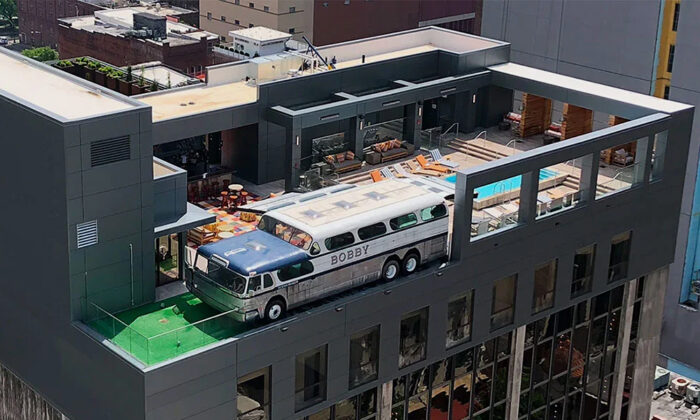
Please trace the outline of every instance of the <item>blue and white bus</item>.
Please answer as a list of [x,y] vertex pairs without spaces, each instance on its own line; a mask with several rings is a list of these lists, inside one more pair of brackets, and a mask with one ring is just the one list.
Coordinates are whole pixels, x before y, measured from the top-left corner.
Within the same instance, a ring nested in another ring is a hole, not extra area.
[[189,290],[208,304],[222,311],[233,311],[234,317],[241,322],[257,319],[277,320],[289,309],[379,279],[390,281],[402,274],[412,274],[419,266],[447,255],[449,220],[447,204],[441,195],[406,180],[385,180],[370,185],[362,186],[307,200],[301,200],[265,213],[259,222],[258,230],[200,247],[192,264],[187,271],[187,285]]

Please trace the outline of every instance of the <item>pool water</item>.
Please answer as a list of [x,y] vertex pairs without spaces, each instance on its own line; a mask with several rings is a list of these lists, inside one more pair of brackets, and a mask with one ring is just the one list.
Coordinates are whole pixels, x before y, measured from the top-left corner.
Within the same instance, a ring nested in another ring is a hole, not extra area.
[[[506,192],[520,188],[523,176],[519,175],[500,181],[475,188],[475,193],[478,193],[478,199],[483,199],[498,194]],[[553,170],[544,168],[539,171],[539,180],[541,181],[555,177],[558,173]],[[445,180],[452,183],[456,183],[456,174],[445,178]]]

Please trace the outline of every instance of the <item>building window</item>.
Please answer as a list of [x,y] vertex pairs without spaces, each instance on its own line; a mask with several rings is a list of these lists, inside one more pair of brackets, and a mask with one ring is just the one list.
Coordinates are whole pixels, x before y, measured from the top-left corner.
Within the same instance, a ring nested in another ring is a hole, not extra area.
[[237,418],[240,420],[252,418],[271,418],[270,407],[270,392],[271,386],[270,369],[269,367],[238,378],[237,395],[237,410],[238,414]]
[[264,10],[265,12],[269,12],[270,10],[269,6],[264,6]]
[[237,19],[235,21],[234,19],[234,23],[237,25],[240,25],[240,21]]
[[290,34],[294,34],[295,32],[295,28],[290,28],[289,31]]
[[663,98],[665,99],[669,99],[670,93],[670,86],[666,85],[665,87],[664,85],[664,89]]
[[609,282],[616,281],[627,277],[628,266],[630,253],[631,239],[631,230],[613,237],[611,246],[608,276]]
[[226,22],[226,17],[222,15],[221,17],[221,21],[224,22]]
[[514,316],[515,294],[517,279],[517,273],[516,274],[494,281],[492,301],[491,328],[493,330],[512,323]]
[[241,4],[240,3],[240,0],[234,0],[234,4],[237,5]]
[[540,265],[535,268],[534,279],[534,286],[532,307],[533,313],[538,313],[554,306],[554,294],[557,270],[557,258],[546,263]]
[[306,275],[312,273],[314,270],[313,264],[309,261],[303,261],[303,262],[284,267],[277,272],[280,281],[288,281],[298,277]]
[[248,27],[250,28],[254,27],[254,24],[251,23],[251,25],[250,23]]
[[673,31],[677,31],[678,27],[680,3],[676,3],[674,6],[674,13],[673,18],[672,29]]
[[669,48],[669,53],[667,66],[667,70],[670,74],[672,72],[674,56],[675,52],[675,45],[671,44]]
[[575,298],[591,291],[592,287],[593,272],[596,247],[594,244],[586,247],[578,249],[575,254],[574,259],[573,272],[571,288],[571,298]]
[[296,9],[295,7],[289,7],[289,13],[295,13]]
[[212,14],[211,12],[207,12],[207,19],[210,20],[212,19]]
[[328,346],[325,345],[296,356],[295,377],[295,408],[297,412],[324,400],[326,396],[327,347]]
[[466,294],[451,300],[448,304],[448,321],[446,343],[448,348],[461,343],[467,341],[471,338],[471,329],[473,310],[473,290]]
[[373,420],[377,419],[377,392],[376,388],[372,388],[360,394],[339,402],[332,406],[328,407],[305,418],[305,420],[328,420],[332,419],[339,420]]
[[249,5],[250,8],[254,8],[255,7],[254,3],[250,2]]
[[404,315],[401,321],[400,332],[399,368],[403,368],[426,358],[427,336],[428,307],[420,310]]
[[349,385],[350,389],[377,379],[378,371],[379,341],[379,337],[380,330],[379,326],[376,326],[352,336],[350,340]]

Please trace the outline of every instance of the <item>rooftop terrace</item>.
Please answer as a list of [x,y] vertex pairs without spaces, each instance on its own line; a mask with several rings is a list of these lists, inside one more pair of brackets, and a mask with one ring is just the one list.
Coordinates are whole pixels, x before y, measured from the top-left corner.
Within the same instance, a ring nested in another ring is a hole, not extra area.
[[117,96],[108,95],[96,86],[92,88],[85,84],[79,83],[72,80],[66,75],[62,74],[34,61],[1,49],[0,58],[0,90],[22,101],[65,119],[80,119],[127,110],[137,106],[124,100],[120,100]]

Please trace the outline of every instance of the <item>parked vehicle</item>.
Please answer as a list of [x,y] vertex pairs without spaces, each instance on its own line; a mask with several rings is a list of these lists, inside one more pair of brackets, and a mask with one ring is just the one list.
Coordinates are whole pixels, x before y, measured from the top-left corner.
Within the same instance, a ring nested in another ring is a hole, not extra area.
[[10,38],[6,36],[0,36],[0,45],[4,46],[9,44]]
[[449,219],[447,207],[442,196],[410,183],[398,180],[385,180],[380,182],[337,192],[269,211],[263,215],[256,231],[200,247],[192,265],[188,265],[186,283],[189,290],[208,304],[222,311],[234,310],[233,317],[240,321],[259,319],[275,320],[281,318],[288,309],[381,279],[392,281],[402,274],[412,274],[420,265],[447,256]]

